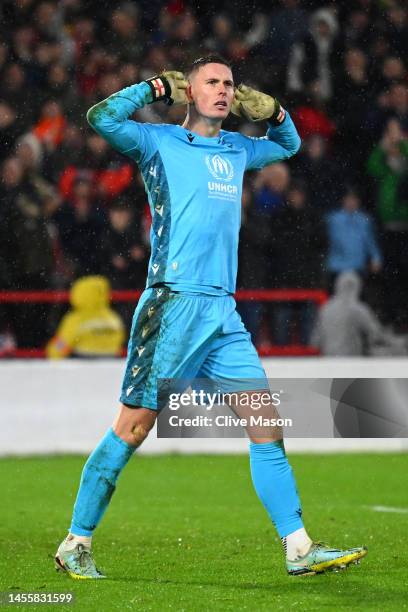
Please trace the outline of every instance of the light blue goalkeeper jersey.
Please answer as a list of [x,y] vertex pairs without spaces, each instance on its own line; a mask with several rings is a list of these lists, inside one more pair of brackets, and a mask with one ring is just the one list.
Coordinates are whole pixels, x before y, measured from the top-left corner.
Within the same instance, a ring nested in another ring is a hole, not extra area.
[[140,123],[128,118],[136,111],[153,100],[149,85],[143,82],[123,89],[90,109],[87,116],[90,125],[117,150],[136,161],[142,174],[152,215],[151,240],[151,253],[146,287],[165,283],[177,287],[191,288],[204,294],[211,287],[230,293],[234,292],[236,282],[243,174],[245,170],[258,169],[277,161],[286,159],[295,154],[300,145],[300,139],[289,114],[279,127],[269,126],[265,138],[255,138],[223,130],[215,137],[203,137],[177,125]]

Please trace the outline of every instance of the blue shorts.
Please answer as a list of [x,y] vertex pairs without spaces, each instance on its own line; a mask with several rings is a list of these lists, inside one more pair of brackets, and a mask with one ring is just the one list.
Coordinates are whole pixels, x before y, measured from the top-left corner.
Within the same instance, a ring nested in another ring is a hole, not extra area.
[[173,379],[190,380],[198,378],[226,381],[231,390],[231,380],[237,380],[236,390],[242,390],[242,381],[250,380],[245,389],[268,389],[266,375],[256,351],[236,309],[236,304],[233,296],[215,296],[195,293],[175,292],[166,287],[145,289],[134,313],[128,348],[128,354],[120,401],[127,406],[158,409],[158,379]]

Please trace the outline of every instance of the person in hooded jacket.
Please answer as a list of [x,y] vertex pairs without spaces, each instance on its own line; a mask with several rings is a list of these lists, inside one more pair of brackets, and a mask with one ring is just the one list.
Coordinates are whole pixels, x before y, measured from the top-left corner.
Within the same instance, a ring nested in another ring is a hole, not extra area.
[[331,9],[321,8],[313,13],[310,22],[309,32],[303,39],[293,45],[287,71],[287,90],[293,94],[300,94],[303,90],[308,90],[313,83],[317,84],[319,96],[323,102],[329,102],[335,93],[337,78],[340,70],[341,44],[338,34],[339,29],[337,20]]
[[48,358],[57,359],[68,357],[113,357],[119,355],[125,338],[124,324],[118,314],[110,308],[109,302],[110,298],[110,286],[108,280],[102,276],[89,276],[78,279],[72,287],[70,294],[70,301],[73,309],[64,316],[54,336],[47,345],[46,352]]
[[320,349],[322,356],[360,356],[371,352],[374,344],[382,344],[388,346],[390,354],[402,354],[404,347],[404,339],[386,331],[371,309],[363,302],[359,298],[362,287],[361,277],[354,272],[348,271],[340,274],[337,278],[335,284],[335,291],[333,297],[320,309],[315,327],[312,334],[312,344]]

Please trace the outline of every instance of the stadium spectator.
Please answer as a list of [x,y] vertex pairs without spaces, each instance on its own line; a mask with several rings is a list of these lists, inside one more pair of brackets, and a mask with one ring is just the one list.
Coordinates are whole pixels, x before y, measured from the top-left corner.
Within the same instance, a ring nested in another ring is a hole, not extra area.
[[42,170],[43,168],[43,147],[39,139],[32,133],[28,133],[21,136],[16,143],[16,155],[21,162],[25,171],[30,173],[33,172],[39,173],[43,176]]
[[294,115],[298,129],[303,140],[313,135],[319,135],[323,138],[331,142],[336,134],[336,125],[334,121],[330,116],[325,103],[322,98],[320,90],[320,86],[318,81],[314,81],[308,87],[305,93],[296,97],[300,102],[295,108]]
[[385,130],[390,119],[396,119],[400,124],[404,132],[408,132],[408,85],[398,82],[391,85],[389,89],[382,92],[378,95],[376,102],[372,110],[368,113],[367,122],[370,131],[372,146],[378,141],[378,134]]
[[[77,106],[77,96],[75,91],[72,87],[70,74],[68,69],[62,62],[56,62],[51,64],[46,75],[45,92],[45,96],[54,99],[58,99],[62,106],[69,113],[71,120],[74,113],[71,111]],[[46,101],[40,95],[40,100],[42,104]]]
[[[5,160],[2,165],[1,171],[0,194],[0,290],[10,290],[14,288],[13,263],[8,227],[10,214],[9,210],[12,203],[17,196],[23,175],[23,168],[21,163],[17,158],[13,157]],[[2,339],[0,343],[3,348],[0,347],[0,356],[6,356],[9,348],[15,346],[15,336],[13,332],[13,323],[17,320],[15,316],[16,310],[14,304],[0,304],[0,332]]]
[[[130,197],[122,197],[112,203],[108,210],[107,219],[101,235],[101,257],[104,272],[109,278],[114,289],[143,289],[145,285],[145,279],[147,267],[149,248],[145,245],[142,227],[142,218],[141,209],[136,207]],[[117,304],[117,310],[128,328],[131,324],[134,308],[134,302],[129,302]]]
[[394,83],[390,88],[389,92],[386,94],[385,105],[388,112],[388,117],[396,119],[400,123],[403,130],[406,134],[408,131],[408,85],[404,83]]
[[360,210],[361,203],[359,195],[354,189],[349,188],[343,196],[341,208],[328,214],[326,218],[328,239],[328,251],[326,267],[330,277],[328,286],[332,287],[337,275],[346,271],[353,271],[363,276],[369,271],[375,273],[380,271],[382,264],[382,257],[377,243],[372,216],[368,212]]
[[[63,191],[58,183],[62,179],[61,176],[66,168],[73,168],[80,167],[85,156],[85,135],[79,125],[70,122],[66,124],[62,140],[60,146],[55,150],[51,151],[47,149],[43,152],[46,158],[43,164],[43,173],[46,178],[59,187],[60,194],[64,198],[68,197],[69,193],[69,188]],[[93,163],[93,158],[88,154],[88,159],[89,163]]]
[[382,139],[372,152],[368,161],[368,172],[376,179],[378,188],[377,197],[377,206],[379,217],[385,228],[391,230],[408,230],[408,196],[406,188],[407,178],[408,141],[398,121],[391,119],[385,128]]
[[388,56],[383,60],[382,71],[382,78],[381,89],[386,91],[395,83],[403,82],[406,78],[407,74],[406,69],[403,62],[401,58],[392,56]]
[[[266,247],[270,237],[269,224],[265,222],[263,212],[256,209],[252,199],[252,187],[250,183],[245,182],[242,194],[242,214],[238,258],[238,272],[237,285],[238,289],[259,289],[269,287],[270,281],[267,273],[268,263]],[[258,342],[262,315],[262,303],[255,300],[246,300],[237,302],[237,309],[241,316],[247,330],[250,334],[254,343]]]
[[370,354],[373,350],[375,344],[382,344],[388,347],[387,354],[406,354],[406,340],[385,330],[371,309],[363,302],[359,298],[362,282],[360,277],[353,272],[343,272],[336,279],[334,294],[326,304],[321,307],[312,336],[312,344],[320,349],[322,356],[360,356]]
[[140,28],[139,9],[136,3],[128,1],[113,9],[110,18],[111,29],[107,32],[109,37],[108,42],[110,52],[118,58],[122,62],[135,62],[139,60],[146,44],[144,32]]
[[104,95],[108,96],[112,94],[116,89],[119,85],[119,88],[123,84],[120,76],[118,72],[116,71],[118,67],[115,65],[112,70],[106,72],[99,78],[96,91],[96,95]]
[[11,289],[14,283],[13,274],[14,269],[13,265],[10,241],[11,237],[8,233],[8,226],[10,222],[10,211],[16,198],[17,198],[23,177],[23,167],[21,161],[15,157],[10,157],[3,161],[1,171],[0,196],[0,288],[5,289]]
[[233,35],[234,25],[231,16],[226,13],[218,13],[211,19],[211,31],[209,36],[205,41],[205,45],[208,50],[216,53],[225,54],[227,50],[229,42]]
[[85,100],[93,99],[99,78],[108,69],[112,70],[112,60],[97,43],[95,32],[97,24],[90,19],[83,17],[75,23],[73,31],[73,36],[75,44],[77,60],[75,64],[75,75],[79,94]]
[[354,7],[345,17],[345,25],[344,40],[346,48],[358,48],[366,52],[368,50],[372,37],[372,7],[366,5],[365,7]]
[[386,35],[391,44],[392,49],[399,57],[406,58],[408,55],[408,34],[407,11],[406,5],[404,3],[393,0],[388,3],[386,13]]
[[79,279],[74,283],[70,292],[70,302],[73,308],[63,318],[55,334],[46,347],[47,356],[52,359],[57,359],[69,357],[114,357],[120,353],[125,337],[124,326],[120,317],[109,305],[110,297],[110,289],[109,282],[104,276],[87,276]]
[[12,62],[7,65],[2,75],[2,99],[6,102],[14,109],[18,112],[18,122],[20,131],[26,130],[30,128],[34,119],[34,111],[37,104],[20,104],[24,100],[27,94],[27,88],[29,85],[27,82],[26,72],[22,66],[16,62]]
[[269,217],[275,214],[284,204],[287,187],[289,186],[290,174],[289,167],[284,163],[278,163],[264,168],[257,174],[254,183],[254,205],[257,212],[262,213],[265,217]]
[[113,203],[109,209],[107,224],[102,234],[101,240],[106,271],[114,289],[144,288],[147,263],[146,254],[146,248],[142,240],[139,219],[135,218],[135,211],[127,200],[123,199]]
[[199,24],[190,7],[187,11],[186,8],[178,14],[175,20],[171,33],[171,42],[170,47],[172,60],[177,61],[181,56],[183,61],[185,61],[186,51],[182,47],[188,45],[188,54],[194,54],[194,50],[199,46]]
[[343,93],[334,100],[332,105],[336,119],[338,129],[336,142],[338,159],[340,160],[342,172],[348,176],[348,180],[360,184],[364,182],[364,169],[361,165],[360,160],[368,155],[371,144],[370,135],[367,124],[367,116],[370,111],[370,100],[373,87],[368,78],[368,58],[361,49],[351,48],[344,54],[344,64],[338,78],[338,89]]
[[330,154],[327,140],[318,135],[313,135],[305,140],[300,153],[290,164],[293,176],[307,182],[310,204],[315,209],[324,212],[334,208],[337,200],[339,184],[341,184],[340,170],[338,164]]
[[83,176],[74,181],[72,196],[69,200],[65,201],[63,205],[56,213],[54,217],[63,251],[70,267],[72,275],[76,278],[82,276],[99,273],[101,269],[101,254],[100,241],[103,225],[101,213],[94,206],[94,196],[91,182]]
[[50,0],[45,0],[34,6],[34,15],[33,15],[36,26],[37,32],[42,39],[58,42],[61,42],[64,38],[64,30],[60,12],[61,7],[56,3]]
[[[106,142],[96,134],[88,134],[83,147],[78,153],[77,160],[74,156],[68,157],[69,163],[61,154],[60,159],[66,166],[61,168],[59,176],[59,187],[61,195],[66,199],[71,200],[73,193],[73,187],[76,181],[82,178],[91,183],[94,195],[98,198],[101,206],[108,205],[112,200],[131,188],[134,181],[134,172],[131,165],[127,159],[110,150]],[[74,132],[74,145],[77,139]]]
[[[271,239],[267,247],[270,263],[270,283],[272,287],[295,288],[318,288],[322,286],[323,278],[323,264],[326,245],[325,230],[319,214],[308,204],[305,185],[299,182],[293,182],[289,187],[285,206],[280,210],[272,220],[270,229]],[[273,337],[274,343],[281,346],[293,343],[293,338],[297,336],[297,343],[305,345],[309,344],[311,330],[314,320],[316,308],[314,302],[305,301],[297,304],[289,302],[278,302],[273,307]],[[295,319],[298,320],[298,335],[292,333]]]
[[45,288],[51,283],[53,268],[53,261],[52,242],[49,229],[49,220],[59,204],[58,196],[55,189],[38,174],[27,172],[22,162],[17,158],[9,158],[3,163],[2,182],[2,206],[4,218],[3,232],[7,238],[8,252],[14,288],[27,289]]
[[322,101],[329,101],[335,93],[336,86],[335,81],[337,76],[339,59],[341,55],[341,45],[338,35],[339,26],[334,13],[330,9],[323,8],[313,13],[310,22],[310,31],[303,40],[293,44],[287,74],[287,82],[288,90],[298,94],[306,89],[314,83],[318,98]]
[[12,151],[15,145],[15,140],[21,133],[21,125],[18,119],[18,115],[13,106],[4,101],[0,100],[0,136],[2,145],[0,149],[0,160],[6,158]]
[[386,267],[384,275],[387,317],[389,321],[397,321],[400,326],[404,326],[408,323],[405,305],[408,298],[408,261],[406,255],[406,248],[408,237],[408,141],[397,120],[391,119],[387,125],[380,143],[375,147],[368,161],[368,172],[376,180],[377,188],[377,213],[382,225],[382,235]]
[[[11,40],[11,56],[22,66],[26,68],[30,68],[34,61],[34,57],[33,52],[37,35],[35,27],[33,23],[29,22],[33,20],[31,16],[27,21],[21,21],[20,23],[17,21],[10,24]],[[31,79],[31,71],[28,72]],[[14,26],[17,22],[17,27]],[[3,15],[4,13],[4,6],[3,8]]]
[[57,148],[61,143],[63,136],[66,121],[62,111],[61,105],[55,100],[49,100],[42,106],[41,115],[36,125],[34,126],[33,133],[40,141],[48,144],[50,148]]
[[271,14],[270,20],[269,35],[266,42],[265,49],[272,62],[280,64],[285,70],[288,63],[290,54],[294,44],[300,44],[306,37],[308,33],[308,14],[299,1],[300,0],[283,0],[277,10]]
[[[2,231],[5,242],[4,248],[8,271],[7,284],[14,289],[44,289],[52,285],[54,266],[53,243],[50,231],[50,219],[59,203],[56,190],[37,173],[27,171],[19,158],[9,158],[3,163],[2,174],[2,189],[1,196],[3,215]],[[14,307],[15,332],[18,345],[38,347],[43,343],[47,327],[47,309],[41,306],[21,304]]]
[[124,86],[128,86],[138,81],[139,77],[139,65],[131,62],[125,62],[120,65],[119,74],[120,78],[124,85]]

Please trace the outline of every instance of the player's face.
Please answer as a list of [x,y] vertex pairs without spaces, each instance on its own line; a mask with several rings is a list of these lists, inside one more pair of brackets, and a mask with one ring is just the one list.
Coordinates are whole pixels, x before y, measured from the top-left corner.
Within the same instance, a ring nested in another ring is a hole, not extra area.
[[227,117],[230,111],[234,96],[234,85],[231,69],[222,64],[210,63],[201,67],[191,75],[188,93],[194,104],[198,114],[206,118],[217,120],[221,121]]

